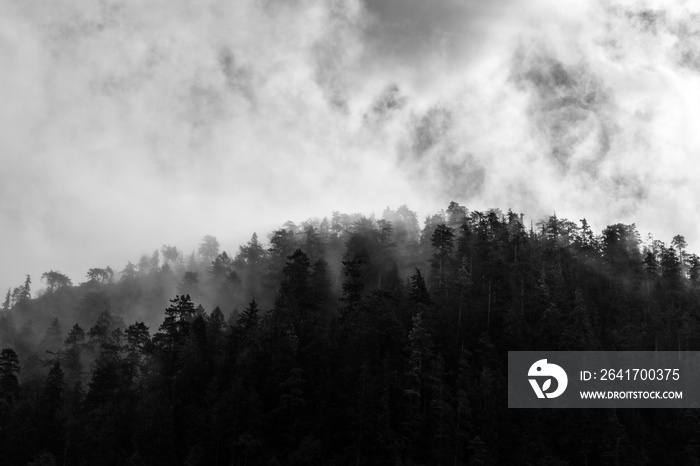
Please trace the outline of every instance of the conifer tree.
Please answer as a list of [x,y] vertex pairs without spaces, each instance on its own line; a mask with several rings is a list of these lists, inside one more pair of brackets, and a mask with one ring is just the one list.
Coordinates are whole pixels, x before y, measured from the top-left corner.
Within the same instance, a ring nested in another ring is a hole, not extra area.
[[162,337],[167,345],[176,345],[182,342],[184,338],[189,332],[192,320],[196,312],[193,304],[189,295],[179,295],[170,300],[171,304],[165,311],[166,316],[159,329],[159,333]]
[[9,348],[4,348],[0,354],[0,400],[11,406],[17,398],[19,393],[19,383],[17,375],[20,371],[19,358],[13,349]]

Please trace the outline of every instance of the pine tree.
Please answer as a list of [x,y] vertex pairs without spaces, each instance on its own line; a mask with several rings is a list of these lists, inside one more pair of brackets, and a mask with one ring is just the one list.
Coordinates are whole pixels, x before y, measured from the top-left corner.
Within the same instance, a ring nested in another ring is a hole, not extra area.
[[314,262],[324,257],[325,251],[325,246],[321,238],[314,227],[309,224],[304,230],[305,239],[304,246],[304,250],[308,256],[310,261]]
[[190,332],[191,321],[196,313],[194,305],[189,295],[177,295],[174,299],[170,300],[171,304],[165,311],[166,316],[163,322],[159,328],[159,334],[161,338],[167,346],[176,345],[182,342],[185,336]]
[[11,288],[8,288],[8,289],[2,308],[3,311],[8,311],[10,308],[12,303],[11,298]]
[[56,317],[51,323],[46,332],[42,340],[41,345],[42,349],[48,351],[52,352],[56,352],[60,350],[63,344],[63,337],[60,324]]
[[238,318],[236,325],[237,327],[243,335],[246,335],[254,329],[258,327],[259,321],[260,320],[258,307],[257,303],[254,298],[249,304],[247,308],[242,312]]
[[15,351],[10,348],[4,348],[0,354],[0,400],[3,400],[11,406],[18,396],[19,392],[19,383],[17,375],[20,372],[19,359]]
[[109,310],[105,309],[100,314],[95,324],[88,330],[88,335],[90,342],[90,346],[94,349],[107,343],[111,333],[116,327],[114,318]]
[[13,289],[11,296],[12,304],[21,304],[30,299],[31,299],[31,279],[30,275],[26,275],[26,278],[24,284]]
[[219,306],[216,306],[206,320],[207,328],[207,333],[215,348],[221,342],[221,338],[223,338],[224,330],[226,323],[224,315]]
[[289,256],[286,264],[283,270],[283,278],[275,305],[276,310],[282,309],[292,314],[293,318],[297,319],[301,318],[301,314],[313,306],[310,287],[311,265],[308,256],[298,248],[293,254]]
[[82,360],[82,355],[85,344],[85,331],[76,323],[69,333],[64,343],[65,348],[61,355],[62,367],[65,368],[67,381],[68,380],[71,386],[81,379],[84,367]]
[[63,401],[64,379],[64,374],[59,361],[55,360],[46,379],[42,393],[40,402],[42,410],[42,415],[51,418],[62,408]]
[[411,299],[415,302],[419,304],[430,305],[431,301],[430,295],[428,291],[423,277],[419,269],[415,268],[416,273],[410,277],[410,290],[409,295]]
[[126,338],[127,367],[130,379],[138,379],[144,368],[144,360],[150,349],[151,341],[149,329],[143,322],[136,322],[128,327],[125,332]]
[[27,273],[26,277],[22,290],[22,294],[21,299],[26,300],[32,299],[31,298],[31,291],[30,287],[31,283],[31,277]]
[[127,282],[135,279],[137,275],[137,267],[129,261],[122,271],[121,270],[121,275],[120,282]]
[[268,289],[276,290],[281,282],[283,276],[282,271],[286,264],[287,259],[298,247],[294,234],[286,229],[282,229],[273,232],[270,237],[270,247],[267,252],[269,258],[267,268],[265,272],[265,276]]
[[75,324],[69,333],[65,341],[65,345],[83,344],[85,340],[85,333],[81,326],[77,324]]
[[431,275],[432,281],[435,285],[437,290],[441,290],[446,287],[446,279],[448,260],[453,248],[454,232],[452,228],[448,227],[444,224],[438,224],[431,237],[431,242],[433,247],[436,251],[431,260]]
[[142,353],[146,351],[150,341],[150,337],[149,328],[142,322],[136,322],[130,325],[126,330],[127,345],[130,351]]

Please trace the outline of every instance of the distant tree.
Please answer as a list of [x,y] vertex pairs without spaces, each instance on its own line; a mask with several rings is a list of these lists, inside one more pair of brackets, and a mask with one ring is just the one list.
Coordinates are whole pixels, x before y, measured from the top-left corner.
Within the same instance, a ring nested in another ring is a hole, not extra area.
[[198,266],[196,258],[195,253],[193,250],[192,252],[188,257],[186,267],[186,269],[190,271],[194,271],[198,270]]
[[22,300],[26,300],[31,299],[31,291],[30,287],[31,283],[31,277],[27,273],[24,284],[22,288],[22,293],[21,298]]
[[72,281],[67,276],[56,271],[43,272],[41,279],[46,282],[48,292],[52,293],[59,289],[63,287],[72,286]]
[[256,233],[253,233],[251,239],[246,245],[240,246],[239,251],[235,258],[234,263],[243,274],[245,291],[248,296],[260,296],[262,288],[263,271],[264,261],[267,255],[265,250],[259,241]]
[[125,267],[121,272],[121,277],[120,281],[123,282],[135,279],[137,274],[137,268],[134,264],[129,261]]
[[47,330],[42,340],[41,345],[43,350],[54,352],[60,350],[63,344],[63,337],[60,324],[58,318],[54,318]]
[[11,300],[11,288],[8,288],[8,290],[2,308],[3,311],[8,311],[10,308],[12,303]]
[[[19,359],[15,351],[10,348],[4,348],[0,354],[0,401],[4,401],[11,406],[16,399],[19,393],[19,384],[17,374],[20,372]],[[0,414],[2,414],[2,406],[0,406]]]
[[194,305],[189,295],[179,295],[170,300],[171,305],[165,310],[166,317],[160,327],[159,332],[167,345],[179,344],[189,332],[190,328],[190,323],[196,313]]
[[417,215],[405,205],[401,205],[395,212],[387,206],[382,215],[383,219],[391,222],[394,229],[394,236],[400,248],[416,244],[420,236],[420,230]]
[[104,291],[100,291],[90,290],[83,295],[76,309],[78,313],[84,320],[89,322],[98,320],[103,311],[111,309],[111,300],[109,295]]
[[142,322],[136,322],[130,325],[126,330],[127,343],[129,347],[132,350],[136,352],[144,352],[146,349],[150,341],[150,337],[149,328]]
[[345,279],[342,285],[343,294],[341,299],[346,305],[347,310],[354,308],[361,300],[365,287],[363,279],[363,270],[367,261],[365,254],[360,253],[355,255],[352,259],[342,261],[344,275]]
[[391,239],[393,235],[393,226],[391,222],[387,220],[383,219],[377,221],[378,232],[378,236],[377,238],[380,248],[387,249],[393,247],[394,245]]
[[109,341],[111,332],[117,327],[114,317],[108,309],[104,309],[97,319],[96,323],[88,330],[88,336],[93,347],[102,346]]
[[11,299],[11,303],[10,307],[20,302],[22,298],[21,299],[22,293],[22,288],[20,287],[16,287],[12,289]]
[[64,341],[65,349],[61,353],[61,362],[67,374],[67,379],[71,382],[79,382],[84,368],[82,360],[82,355],[86,337],[84,330],[77,324],[75,324]]
[[170,263],[174,263],[178,258],[180,254],[176,246],[164,245],[161,248],[161,252],[165,261]]
[[16,342],[20,343],[18,349],[21,351],[25,349],[29,349],[28,345],[34,344],[32,343],[37,340],[34,322],[33,322],[32,318],[27,318],[22,324],[18,333]]
[[183,295],[189,294],[195,296],[199,294],[199,283],[198,272],[186,271],[178,287],[179,292]]
[[688,263],[689,269],[688,273],[690,282],[696,286],[700,284],[700,257],[695,254],[690,254],[688,257]]
[[280,307],[290,311],[300,311],[310,306],[310,280],[311,265],[307,255],[302,250],[298,249],[291,255],[290,255],[283,271],[283,279],[277,301],[276,307]]
[[417,303],[427,305],[431,305],[431,299],[426,286],[425,281],[419,269],[415,269],[415,274],[410,277],[410,295],[411,299]]
[[645,252],[643,262],[643,267],[647,277],[652,278],[658,276],[659,264],[655,252],[651,249],[647,249]]
[[558,246],[567,246],[573,241],[575,242],[580,236],[578,227],[575,223],[568,220],[558,218],[555,212],[555,214],[540,222],[537,223],[542,229],[542,233],[547,240],[552,241]]
[[614,265],[621,268],[629,268],[630,271],[636,272],[638,268],[641,269],[642,258],[639,248],[641,240],[637,231],[635,224],[627,225],[619,223],[617,224],[608,226],[603,232],[602,239],[602,247],[605,258]]
[[207,326],[208,332],[214,333],[215,332],[223,332],[225,326],[226,320],[222,311],[218,305],[212,311],[207,320]]
[[322,240],[317,231],[312,225],[307,225],[304,229],[305,240],[304,249],[309,257],[310,261],[314,262],[324,256],[325,252],[325,247]]
[[[435,231],[439,225],[444,225],[445,223],[444,215],[442,213],[426,217],[424,221],[424,228],[420,231],[419,248],[421,259],[423,263],[429,262],[434,253],[434,248],[432,244],[432,238]],[[471,215],[475,215],[474,211]]]
[[562,350],[573,351],[582,351],[586,350],[591,351],[598,349],[598,342],[596,338],[591,320],[592,313],[585,297],[580,289],[576,289],[575,293],[573,310],[565,316],[568,321],[563,325],[560,334],[560,346]]
[[96,268],[90,268],[86,274],[86,277],[91,281],[98,281],[102,274],[103,270],[104,269]]
[[0,342],[7,344],[16,340],[17,333],[15,328],[14,319],[13,315],[8,312],[0,313]]
[[129,326],[126,330],[127,366],[130,379],[139,378],[143,370],[145,356],[149,350],[151,339],[149,328],[142,322],[136,322]]
[[284,262],[289,255],[296,249],[296,243],[293,232],[285,229],[281,229],[273,232],[269,237],[270,245],[269,251],[273,257],[282,257]]
[[156,248],[152,254],[150,260],[150,266],[152,270],[158,269],[160,264],[160,259],[159,252]]
[[12,303],[15,304],[21,303],[27,300],[31,299],[31,279],[30,275],[26,275],[26,278],[24,284],[20,286],[13,289],[12,294]]
[[660,263],[661,269],[661,275],[668,286],[676,287],[680,285],[680,279],[682,271],[681,263],[675,251],[674,247],[669,247],[662,250]]
[[447,226],[453,229],[459,228],[466,220],[468,215],[468,211],[466,207],[460,206],[457,202],[451,201],[447,209],[446,214]]
[[253,328],[257,328],[260,319],[258,306],[255,300],[256,299],[252,299],[248,306],[239,316],[236,325],[242,334],[245,335],[252,331]]
[[299,233],[299,228],[295,223],[291,221],[288,221],[283,224],[283,228],[287,229],[291,233],[295,234]]
[[62,407],[63,400],[64,374],[59,361],[55,360],[50,370],[45,382],[41,398],[42,416],[53,417]]
[[148,255],[144,254],[142,254],[137,265],[139,274],[142,275],[146,274],[151,271],[152,267],[151,264],[151,260]]
[[[91,379],[88,385],[89,389],[85,402],[86,407],[93,409],[105,409],[110,407],[116,399],[123,395],[122,387],[131,383],[131,380],[126,378],[123,369],[123,364],[119,357],[118,347],[114,345],[104,348],[99,354],[94,364]],[[117,435],[116,430],[111,435]]]
[[282,271],[287,261],[287,257],[291,255],[298,246],[293,232],[286,229],[281,229],[273,232],[269,237],[270,246],[267,251],[269,259],[266,272],[266,276],[268,283],[270,289],[277,289],[282,279]]
[[222,353],[225,336],[226,320],[223,313],[217,305],[212,311],[210,315],[205,319],[206,323],[206,330],[207,340],[212,354],[214,354],[217,360]]
[[85,340],[85,333],[81,326],[76,323],[69,333],[65,341],[65,345],[82,344]]
[[207,235],[203,237],[202,241],[199,245],[198,253],[201,258],[205,264],[211,263],[219,254],[219,243],[215,237],[210,235]]
[[109,267],[104,268],[93,268],[89,269],[86,275],[89,280],[99,282],[103,284],[107,283],[111,281],[113,274],[113,270]]
[[685,249],[687,246],[687,242],[684,236],[680,235],[677,235],[673,237],[671,245],[678,250],[678,257],[681,267],[683,267],[685,263],[684,259],[685,257]]
[[444,224],[438,224],[432,234],[431,241],[435,252],[431,261],[432,280],[436,283],[437,289],[442,289],[445,285],[446,280],[445,276],[447,272],[447,263],[454,244],[454,230]]
[[597,250],[599,246],[598,247],[598,242],[589,224],[584,217],[581,221],[581,225],[580,232],[578,238],[576,242],[582,249],[587,250]]
[[238,256],[237,254],[237,259],[243,260],[249,267],[259,266],[260,262],[265,255],[265,250],[259,241],[256,233],[253,233],[250,241],[245,246],[240,246]]
[[219,254],[213,262],[212,260],[211,266],[207,270],[211,275],[214,280],[225,279],[226,275],[231,271],[232,262],[230,258],[226,252],[222,252],[224,253]]
[[426,378],[424,374],[428,371],[432,356],[432,337],[425,323],[422,313],[418,312],[412,319],[413,325],[409,334],[410,348],[410,353],[409,360],[407,365],[409,369],[409,377],[412,387],[407,390],[410,397],[416,399],[417,403],[420,399],[420,384]]

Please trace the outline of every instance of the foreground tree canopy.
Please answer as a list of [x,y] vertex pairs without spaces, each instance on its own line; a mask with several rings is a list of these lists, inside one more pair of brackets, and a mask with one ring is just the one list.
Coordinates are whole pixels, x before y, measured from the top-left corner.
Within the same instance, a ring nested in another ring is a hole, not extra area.
[[0,434],[0,464],[129,464],[170,465],[263,464],[320,465],[365,464],[680,464],[700,461],[700,416],[689,410],[507,410],[507,350],[696,350],[700,348],[700,261],[680,234],[668,245],[651,237],[643,243],[634,225],[615,224],[596,235],[584,219],[577,223],[553,216],[527,228],[519,214],[494,210],[478,213],[452,202],[447,209],[426,219],[421,229],[415,214],[406,207],[385,210],[381,219],[335,213],[328,219],[286,224],[262,243],[256,234],[233,255],[223,252],[214,236],[204,236],[197,253],[186,255],[169,244],[114,273],[110,267],[89,269],[86,282],[76,286],[60,272],[45,272],[46,290],[31,300],[30,279],[7,294],[0,317]]

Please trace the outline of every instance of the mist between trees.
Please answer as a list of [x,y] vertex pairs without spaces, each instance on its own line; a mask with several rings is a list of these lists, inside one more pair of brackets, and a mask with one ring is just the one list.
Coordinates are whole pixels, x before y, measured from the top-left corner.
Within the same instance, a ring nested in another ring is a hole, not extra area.
[[692,411],[579,410],[573,423],[571,413],[507,410],[506,354],[510,350],[697,350],[700,345],[700,261],[679,234],[669,245],[650,237],[642,241],[635,225],[613,224],[596,235],[584,218],[578,223],[552,216],[529,226],[514,211],[472,211],[452,201],[447,209],[426,218],[421,229],[416,214],[405,206],[384,211],[381,219],[333,212],[332,217],[285,224],[261,241],[256,234],[234,254],[222,252],[215,236],[204,236],[196,252],[186,253],[168,244],[115,272],[111,267],[92,267],[78,286],[58,271],[47,271],[41,278],[45,287],[32,298],[30,277],[7,293],[0,317],[0,448],[1,464],[470,464],[556,462],[603,464],[677,463],[699,460],[700,417]]

